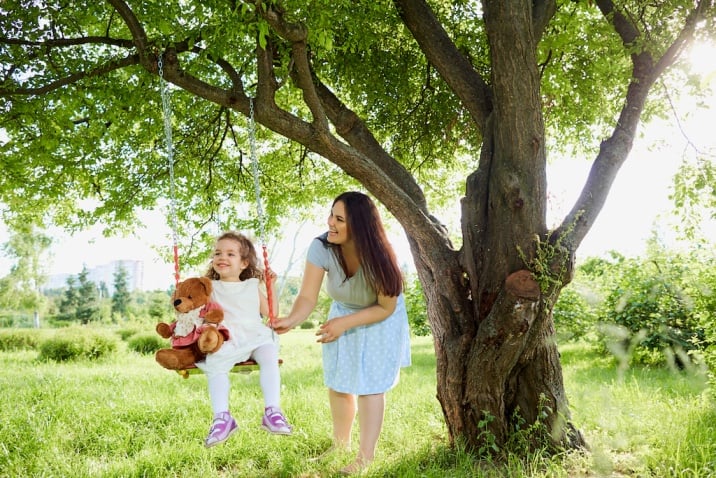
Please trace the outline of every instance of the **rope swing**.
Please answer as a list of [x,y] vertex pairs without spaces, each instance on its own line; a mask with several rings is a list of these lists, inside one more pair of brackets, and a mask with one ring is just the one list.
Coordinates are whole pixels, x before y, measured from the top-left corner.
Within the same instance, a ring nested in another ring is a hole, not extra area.
[[170,183],[169,187],[170,205],[169,216],[170,214],[170,225],[172,232],[174,267],[175,286],[179,283],[180,275],[178,248],[177,219],[176,208],[175,185],[173,144],[171,119],[172,115],[170,96],[163,72],[163,55],[160,54],[158,60],[158,69],[160,80],[160,90],[162,102],[166,151],[169,168]]
[[254,107],[254,100],[250,97],[249,132],[250,152],[252,164],[253,175],[257,210],[257,215],[259,219],[259,238],[261,243],[264,265],[264,277],[266,288],[269,312],[269,324],[273,331],[273,323],[276,318],[273,303],[272,278],[270,274],[270,270],[267,247],[265,239],[265,225],[266,219],[261,200],[261,194],[259,176],[259,171],[258,156],[256,150]]
[[[174,150],[172,134],[172,113],[170,95],[164,76],[163,64],[163,56],[160,52],[158,59],[158,71],[160,79],[160,90],[162,102],[166,151],[169,170],[169,218],[172,235],[175,287],[180,282],[180,268],[179,263],[175,173],[174,172]],[[273,280],[270,274],[270,267],[268,257],[268,251],[265,239],[265,231],[266,217],[261,200],[261,195],[258,158],[256,147],[254,109],[254,100],[250,97],[249,128],[250,156],[251,156],[257,213],[259,221],[259,237],[262,248],[264,268],[264,277],[269,313],[268,321],[273,333],[273,325],[276,315],[273,305]],[[259,368],[257,364],[253,359],[235,364],[231,372],[248,373]],[[183,377],[187,379],[190,374],[201,373],[195,366],[188,369],[176,371]],[[284,361],[279,358],[279,366]]]

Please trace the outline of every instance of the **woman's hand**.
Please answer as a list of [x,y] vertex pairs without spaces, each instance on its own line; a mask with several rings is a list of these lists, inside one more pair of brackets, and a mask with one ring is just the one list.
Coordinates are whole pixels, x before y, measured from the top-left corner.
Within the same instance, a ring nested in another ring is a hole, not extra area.
[[342,318],[335,318],[320,325],[319,329],[315,335],[319,337],[317,341],[319,343],[328,343],[336,340],[345,332],[346,328],[344,327]]
[[275,319],[272,323],[272,327],[275,332],[279,334],[283,334],[290,331],[292,329],[297,325],[297,321],[292,320],[290,317],[280,317]]

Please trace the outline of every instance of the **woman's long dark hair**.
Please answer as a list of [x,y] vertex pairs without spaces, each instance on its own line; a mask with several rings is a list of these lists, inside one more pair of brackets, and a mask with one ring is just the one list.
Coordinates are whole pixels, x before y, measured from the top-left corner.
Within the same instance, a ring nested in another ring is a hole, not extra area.
[[[366,277],[377,293],[393,297],[399,295],[403,289],[403,277],[393,248],[387,238],[378,210],[371,198],[361,192],[349,191],[341,194],[334,200],[333,205],[340,201],[345,205],[347,229],[354,242],[359,261]],[[339,262],[347,278],[348,276],[347,266],[340,246],[328,243],[337,256]],[[326,244],[325,236],[321,236],[321,240]]]

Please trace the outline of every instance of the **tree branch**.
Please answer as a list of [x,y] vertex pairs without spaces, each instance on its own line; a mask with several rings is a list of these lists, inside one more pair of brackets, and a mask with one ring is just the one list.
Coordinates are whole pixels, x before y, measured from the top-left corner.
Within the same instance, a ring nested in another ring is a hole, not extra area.
[[[630,153],[637,128],[650,88],[661,73],[675,62],[679,55],[693,38],[694,31],[710,4],[710,0],[701,0],[689,14],[684,27],[657,62],[653,61],[652,53],[647,50],[631,54],[633,66],[632,79],[628,88],[626,99],[615,128],[610,137],[603,142],[579,198],[560,226],[551,235],[551,241],[561,243],[574,252],[592,227],[605,203],[612,185],[620,168]],[[597,0],[600,9],[620,36],[625,46],[629,46],[641,36],[636,24],[630,23],[627,16],[614,10],[614,6],[610,0]]]
[[118,70],[128,66],[140,64],[140,60],[138,55],[131,55],[120,60],[114,61],[86,72],[77,72],[66,76],[39,87],[33,88],[20,88],[12,89],[0,87],[0,97],[9,97],[15,95],[42,95],[74,83],[84,78],[103,75],[112,71]]
[[482,129],[485,121],[492,109],[490,89],[484,79],[478,74],[470,63],[451,40],[430,8],[424,0],[393,0],[401,18],[410,31],[429,61],[459,98],[477,125]]
[[320,130],[328,132],[328,121],[319,99],[313,82],[313,78],[308,57],[307,39],[308,33],[307,29],[304,25],[286,22],[279,10],[270,8],[262,15],[267,21],[277,34],[291,43],[291,56],[294,66],[292,73],[295,83],[303,93],[303,98],[312,113],[314,125]]

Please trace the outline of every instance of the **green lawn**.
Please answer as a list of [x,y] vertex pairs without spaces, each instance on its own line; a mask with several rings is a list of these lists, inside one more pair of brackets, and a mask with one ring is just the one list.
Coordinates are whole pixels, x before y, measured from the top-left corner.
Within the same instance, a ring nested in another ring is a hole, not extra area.
[[[283,408],[296,430],[293,436],[271,436],[259,428],[263,405],[257,374],[232,374],[232,411],[241,429],[225,444],[206,450],[202,443],[210,425],[211,413],[204,376],[195,374],[185,379],[156,365],[152,357],[121,351],[113,361],[38,364],[35,351],[0,352],[0,400],[0,477],[332,477],[351,457],[337,456],[327,462],[308,461],[329,446],[331,428],[326,392],[322,384],[319,346],[315,344],[312,330],[298,330],[282,337]],[[701,374],[645,369],[618,371],[611,361],[600,358],[583,346],[563,346],[564,373],[574,421],[592,446],[591,455],[569,454],[552,457],[538,455],[508,456],[501,464],[475,459],[459,449],[449,449],[440,406],[435,397],[435,362],[430,338],[413,338],[413,365],[402,373],[400,385],[389,393],[385,427],[381,438],[377,460],[365,476],[426,477],[632,477],[716,477],[716,412]]]

